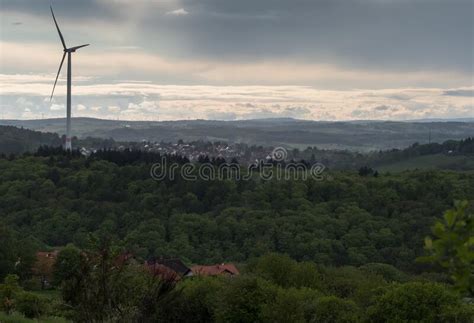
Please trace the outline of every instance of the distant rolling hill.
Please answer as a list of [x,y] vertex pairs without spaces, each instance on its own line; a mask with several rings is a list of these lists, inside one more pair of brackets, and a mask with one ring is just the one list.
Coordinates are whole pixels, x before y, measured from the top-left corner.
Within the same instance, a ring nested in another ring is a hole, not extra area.
[[[431,122],[427,121],[405,122],[376,121],[332,122],[309,121],[284,118],[280,119],[268,119],[229,121],[213,121],[203,120],[154,122],[150,121],[121,121],[86,118],[73,118],[73,135],[83,138],[87,137],[110,138],[119,141],[139,141],[143,140],[175,142],[180,139],[187,141],[199,140],[237,142],[268,146],[281,146],[303,148],[309,146],[315,146],[325,149],[346,149],[356,151],[366,151],[407,147],[415,142],[427,143],[431,137],[431,142],[441,142],[452,139],[457,140],[468,137],[474,136],[474,121],[441,121]],[[13,125],[45,132],[53,132],[61,134],[65,133],[65,119],[46,119],[44,120],[0,120],[0,125]]]

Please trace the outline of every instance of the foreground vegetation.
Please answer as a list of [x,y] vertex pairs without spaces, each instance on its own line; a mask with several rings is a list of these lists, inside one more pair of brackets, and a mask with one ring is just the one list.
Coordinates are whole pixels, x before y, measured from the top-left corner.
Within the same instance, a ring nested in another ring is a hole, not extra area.
[[[42,155],[0,159],[0,279],[5,282],[0,286],[1,308],[4,312],[31,317],[61,317],[81,322],[123,321],[132,322],[361,322],[414,321],[437,322],[472,322],[474,307],[462,299],[473,296],[473,220],[474,174],[467,172],[412,171],[398,174],[361,174],[354,172],[331,172],[324,174],[323,180],[263,180],[257,177],[250,180],[188,181],[179,178],[156,181],[150,177],[151,155],[133,152],[95,154],[89,158],[45,151]],[[142,266],[146,258],[161,255],[180,256],[187,264],[233,262],[241,264],[242,275],[233,278],[219,277],[194,277],[175,282],[151,275]],[[60,292],[51,296],[36,292],[40,287],[31,272],[35,259],[34,252],[61,246],[52,288]],[[124,253],[135,255],[128,261],[117,261]],[[174,156],[168,162],[184,162]],[[468,201],[453,205],[454,200]]]
[[393,322],[411,321],[422,322],[471,322],[474,317],[474,306],[464,302],[448,283],[433,282],[429,276],[404,274],[390,265],[378,264],[367,264],[358,268],[347,266],[337,268],[320,266],[310,262],[297,262],[284,255],[270,254],[250,261],[242,275],[235,277],[193,277],[177,282],[153,276],[135,261],[117,262],[116,253],[108,247],[80,252],[72,246],[63,249],[61,263],[56,270],[56,284],[62,291],[62,298],[52,302],[33,293],[23,291],[12,277],[8,276],[5,284],[0,285],[0,295],[5,302],[5,291],[14,290],[6,296],[12,306],[3,310],[22,312],[28,317],[41,317],[44,321],[59,322],[58,315],[79,322]]

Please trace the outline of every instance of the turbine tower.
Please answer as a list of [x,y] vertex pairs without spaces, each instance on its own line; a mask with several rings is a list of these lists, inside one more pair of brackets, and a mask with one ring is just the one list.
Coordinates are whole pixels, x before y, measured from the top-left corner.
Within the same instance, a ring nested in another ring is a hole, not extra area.
[[67,75],[67,114],[66,133],[65,150],[72,151],[71,136],[71,54],[77,50],[90,44],[86,44],[69,48],[66,47],[65,41],[57,23],[52,7],[51,5],[50,7],[53,19],[61,41],[63,48],[64,53],[60,64],[50,99],[50,101],[52,100],[56,84],[65,58],[67,53],[68,58]]

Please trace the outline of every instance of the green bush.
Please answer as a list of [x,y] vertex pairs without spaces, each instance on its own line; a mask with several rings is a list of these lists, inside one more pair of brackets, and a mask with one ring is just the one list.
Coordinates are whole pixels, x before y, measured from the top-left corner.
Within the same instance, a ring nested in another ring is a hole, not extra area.
[[258,322],[262,321],[262,309],[264,305],[274,301],[277,290],[276,286],[260,278],[252,276],[240,276],[229,280],[227,288],[223,290],[221,297],[216,310],[216,322]]
[[19,280],[19,276],[10,274],[5,277],[3,284],[0,284],[0,309],[8,314],[12,312],[15,307],[15,299],[17,295],[21,290],[18,282]]
[[324,287],[323,292],[328,295],[333,295],[341,298],[353,300],[359,306],[363,307],[367,306],[374,292],[377,288],[385,286],[388,283],[379,275],[366,272],[354,267],[346,266],[347,267],[331,268],[324,268]]
[[351,301],[342,299],[335,296],[326,296],[320,298],[316,301],[315,306],[312,317],[310,322],[319,323],[338,323],[359,322],[359,309],[355,303]]
[[15,309],[19,312],[23,314],[28,318],[37,318],[44,314],[48,312],[48,303],[44,298],[28,292],[22,292],[17,295],[16,300]]
[[320,290],[323,284],[320,269],[316,264],[309,262],[298,262],[292,259],[287,255],[275,253],[270,253],[254,260],[249,264],[248,269],[251,272],[275,284],[284,288],[295,287],[306,287]]
[[195,323],[202,322],[213,322],[215,319],[215,310],[224,289],[227,283],[225,278],[219,277],[201,277],[197,276],[190,279],[186,279],[182,281],[176,291],[174,292],[177,296],[169,307],[165,317],[161,315],[161,319],[169,323],[176,322],[184,323],[189,322]]
[[254,268],[252,268],[255,273],[277,285],[284,287],[289,287],[291,282],[291,274],[296,266],[296,262],[288,256],[274,253],[271,253],[266,255],[259,258]]
[[474,318],[472,315],[472,305],[463,304],[457,295],[449,291],[444,285],[433,283],[412,282],[404,284],[395,285],[388,288],[384,294],[376,300],[375,304],[369,308],[368,313],[369,319],[373,322],[456,322],[472,322]]
[[307,288],[292,288],[286,289],[280,288],[277,293],[274,301],[265,303],[262,309],[262,316],[264,321],[273,323],[306,322],[312,317],[312,310],[314,309],[316,300],[321,295],[318,291]]
[[39,277],[33,277],[22,282],[22,286],[25,290],[34,291],[38,291],[42,290],[42,287],[41,280],[37,278]]

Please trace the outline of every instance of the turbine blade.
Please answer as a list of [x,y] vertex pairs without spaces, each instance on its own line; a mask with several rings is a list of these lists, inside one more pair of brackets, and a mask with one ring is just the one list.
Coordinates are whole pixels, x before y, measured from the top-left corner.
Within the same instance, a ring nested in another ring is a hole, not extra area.
[[51,95],[50,100],[51,102],[54,93],[55,87],[57,83],[58,78],[66,55],[66,52],[64,52],[60,65],[58,71]]
[[55,17],[54,14],[52,7],[51,5],[50,7],[51,11],[55,25],[59,34],[59,36],[60,38],[64,49],[66,49],[66,45],[62,34],[60,30]]
[[66,50],[73,51],[74,51],[80,48],[85,47],[91,45],[89,44],[83,44],[85,45],[76,46],[68,49]]

